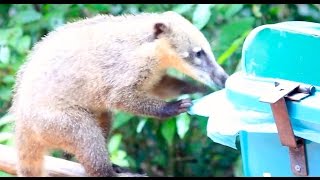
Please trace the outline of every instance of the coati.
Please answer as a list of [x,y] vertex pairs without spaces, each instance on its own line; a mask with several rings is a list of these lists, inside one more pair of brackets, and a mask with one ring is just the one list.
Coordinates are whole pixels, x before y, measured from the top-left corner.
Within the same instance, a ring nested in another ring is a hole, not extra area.
[[186,19],[182,16],[174,12],[169,11],[161,13],[144,13],[137,15],[125,15],[121,16],[101,15],[66,24],[49,33],[34,46],[28,56],[26,61],[21,67],[17,74],[12,105],[10,111],[16,118],[15,126],[16,144],[18,155],[18,176],[45,176],[43,169],[43,156],[49,150],[55,148],[61,149],[75,155],[77,159],[84,167],[88,176],[124,176],[113,171],[105,143],[111,124],[112,110],[120,110],[143,116],[153,117],[157,119],[165,119],[187,111],[192,104],[190,99],[165,102],[164,98],[173,97],[180,94],[197,92],[199,88],[184,81],[166,75],[166,70],[172,67],[207,85],[215,84],[223,86],[228,76],[227,74],[216,62],[209,43],[201,32]]

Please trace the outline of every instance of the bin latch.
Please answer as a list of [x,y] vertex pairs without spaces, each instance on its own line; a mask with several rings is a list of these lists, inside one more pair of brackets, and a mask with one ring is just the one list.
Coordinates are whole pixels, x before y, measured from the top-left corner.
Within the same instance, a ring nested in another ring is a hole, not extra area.
[[289,147],[289,153],[291,164],[291,169],[295,176],[308,176],[305,150],[305,146],[304,139],[297,137],[294,135],[288,112],[285,99],[294,101],[298,101],[314,93],[315,89],[314,86],[307,85],[293,82],[275,82],[275,88],[269,93],[263,96],[258,99],[262,102],[270,103],[275,122],[278,132],[280,140],[282,145]]

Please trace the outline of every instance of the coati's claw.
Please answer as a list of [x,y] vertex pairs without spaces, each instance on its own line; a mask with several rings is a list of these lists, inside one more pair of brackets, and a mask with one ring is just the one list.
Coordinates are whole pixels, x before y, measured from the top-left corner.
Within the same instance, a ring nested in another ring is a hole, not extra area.
[[178,101],[180,104],[180,106],[178,107],[183,108],[188,108],[192,105],[192,101],[189,99],[184,99],[180,100],[180,102]]
[[179,114],[183,113],[187,111],[190,106],[191,108],[192,102],[190,99],[183,99],[178,101],[168,103],[168,104],[164,109],[161,115],[162,118],[166,118],[178,115]]
[[117,173],[126,173],[130,172],[129,169],[125,168],[122,167],[115,164],[112,164],[112,166],[113,170]]

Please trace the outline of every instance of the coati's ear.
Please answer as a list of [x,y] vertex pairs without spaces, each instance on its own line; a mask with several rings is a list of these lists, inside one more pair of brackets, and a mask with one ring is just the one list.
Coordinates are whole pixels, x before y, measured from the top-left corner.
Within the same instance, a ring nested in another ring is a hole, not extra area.
[[154,36],[156,40],[161,34],[169,32],[169,25],[165,23],[161,22],[157,22],[159,23],[155,23],[154,26]]

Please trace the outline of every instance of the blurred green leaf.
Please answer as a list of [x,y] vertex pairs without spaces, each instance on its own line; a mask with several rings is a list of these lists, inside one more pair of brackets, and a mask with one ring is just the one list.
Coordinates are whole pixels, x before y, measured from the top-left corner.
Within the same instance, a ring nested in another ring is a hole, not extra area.
[[191,120],[188,114],[187,113],[183,113],[177,116],[176,124],[177,128],[177,132],[180,138],[183,139],[185,135],[188,131],[190,126],[190,122]]
[[240,46],[242,46],[244,40],[249,33],[251,31],[247,31],[245,32],[244,32],[242,36],[235,40],[227,50],[219,57],[217,61],[219,65],[220,64],[224,64],[227,59],[228,58],[238,49],[239,49]]
[[8,73],[8,75],[4,77],[2,81],[7,84],[10,84],[15,82],[15,77],[13,75],[9,75]]
[[122,150],[119,150],[115,152],[111,155],[110,159],[112,162],[113,163],[118,165],[122,167],[128,167],[129,165],[129,164],[128,160],[124,159],[127,157],[127,153],[126,152]]
[[210,4],[200,4],[196,5],[195,11],[194,11],[192,19],[193,24],[199,29],[202,29],[208,22],[210,18],[211,14],[211,7],[214,5]]
[[58,27],[64,24],[64,18],[62,13],[60,12],[53,12],[55,13],[48,14],[48,26],[50,30],[56,29]]
[[102,12],[100,11],[104,12],[108,12],[111,8],[111,5],[109,4],[86,4],[86,6],[88,9],[89,10],[93,12]]
[[23,11],[18,11],[16,15],[10,20],[10,24],[12,25],[17,24],[23,24],[30,23],[35,21],[40,20],[41,16],[42,16],[41,14],[34,10],[25,10]]
[[8,46],[2,45],[0,47],[0,62],[4,64],[9,64],[10,58],[10,50]]
[[50,155],[54,157],[57,157],[58,158],[63,156],[63,151],[59,150],[53,150]]
[[259,18],[262,17],[262,14],[260,10],[261,10],[261,5],[257,4],[254,4],[252,7],[252,11],[255,16]]
[[7,87],[0,86],[0,100],[3,99],[1,100],[9,101],[11,99],[11,95],[12,95],[11,89],[5,88]]
[[16,49],[18,52],[22,54],[28,52],[29,49],[31,45],[31,37],[29,36],[23,36],[19,41],[17,44]]
[[235,177],[241,177],[245,176],[243,174],[243,169],[241,156],[239,156],[236,161],[234,167],[235,167],[234,170]]
[[172,119],[169,119],[162,123],[161,129],[161,133],[162,135],[165,139],[169,146],[172,146],[173,140],[175,133],[176,129],[175,124],[176,126],[175,119],[170,118]]
[[166,158],[164,155],[165,154],[160,154],[158,155],[153,157],[152,161],[158,165],[165,166]]
[[180,79],[186,78],[184,77],[186,76],[182,73],[173,68],[169,68],[167,71],[167,74],[171,76],[176,77]]
[[13,132],[13,123],[7,123],[6,125],[2,126],[1,131],[4,132]]
[[115,119],[112,125],[112,129],[116,129],[126,124],[133,116],[133,115],[127,113],[121,112],[117,112],[119,113],[116,113]]
[[235,15],[237,13],[243,8],[243,4],[230,4],[229,3],[228,8],[225,13],[225,16],[224,17],[228,19]]
[[0,16],[8,15],[7,14],[10,7],[10,5],[8,4],[0,4]]
[[227,45],[231,44],[232,41],[245,32],[251,29],[252,29],[253,24],[254,22],[254,18],[250,17],[246,17],[248,18],[243,18],[235,20],[232,21],[227,24],[222,26],[221,29],[220,39],[220,43],[226,44]]
[[13,177],[13,175],[6,173],[7,172],[0,171],[0,177]]
[[118,150],[121,143],[122,135],[120,134],[115,134],[110,138],[108,146],[108,150],[111,154]]
[[0,127],[1,127],[7,124],[14,122],[14,116],[12,114],[8,114],[7,112],[7,114],[0,118]]
[[145,124],[147,121],[147,119],[143,118],[145,119],[142,119],[140,120],[136,130],[137,133],[140,133],[145,125]]
[[208,117],[197,116],[198,127],[203,135],[207,135],[207,125]]
[[56,8],[55,7],[55,11],[67,12],[73,4],[53,4]]
[[192,9],[192,6],[193,8],[195,4],[180,4],[176,6],[173,8],[173,11],[178,12],[176,13],[182,14]]
[[4,142],[13,138],[13,133],[7,132],[1,132],[0,135],[0,144],[3,144]]
[[3,45],[10,45],[11,47],[15,47],[17,42],[20,37],[22,37],[23,33],[23,29],[20,27],[12,27],[14,28],[0,29],[0,44]]

